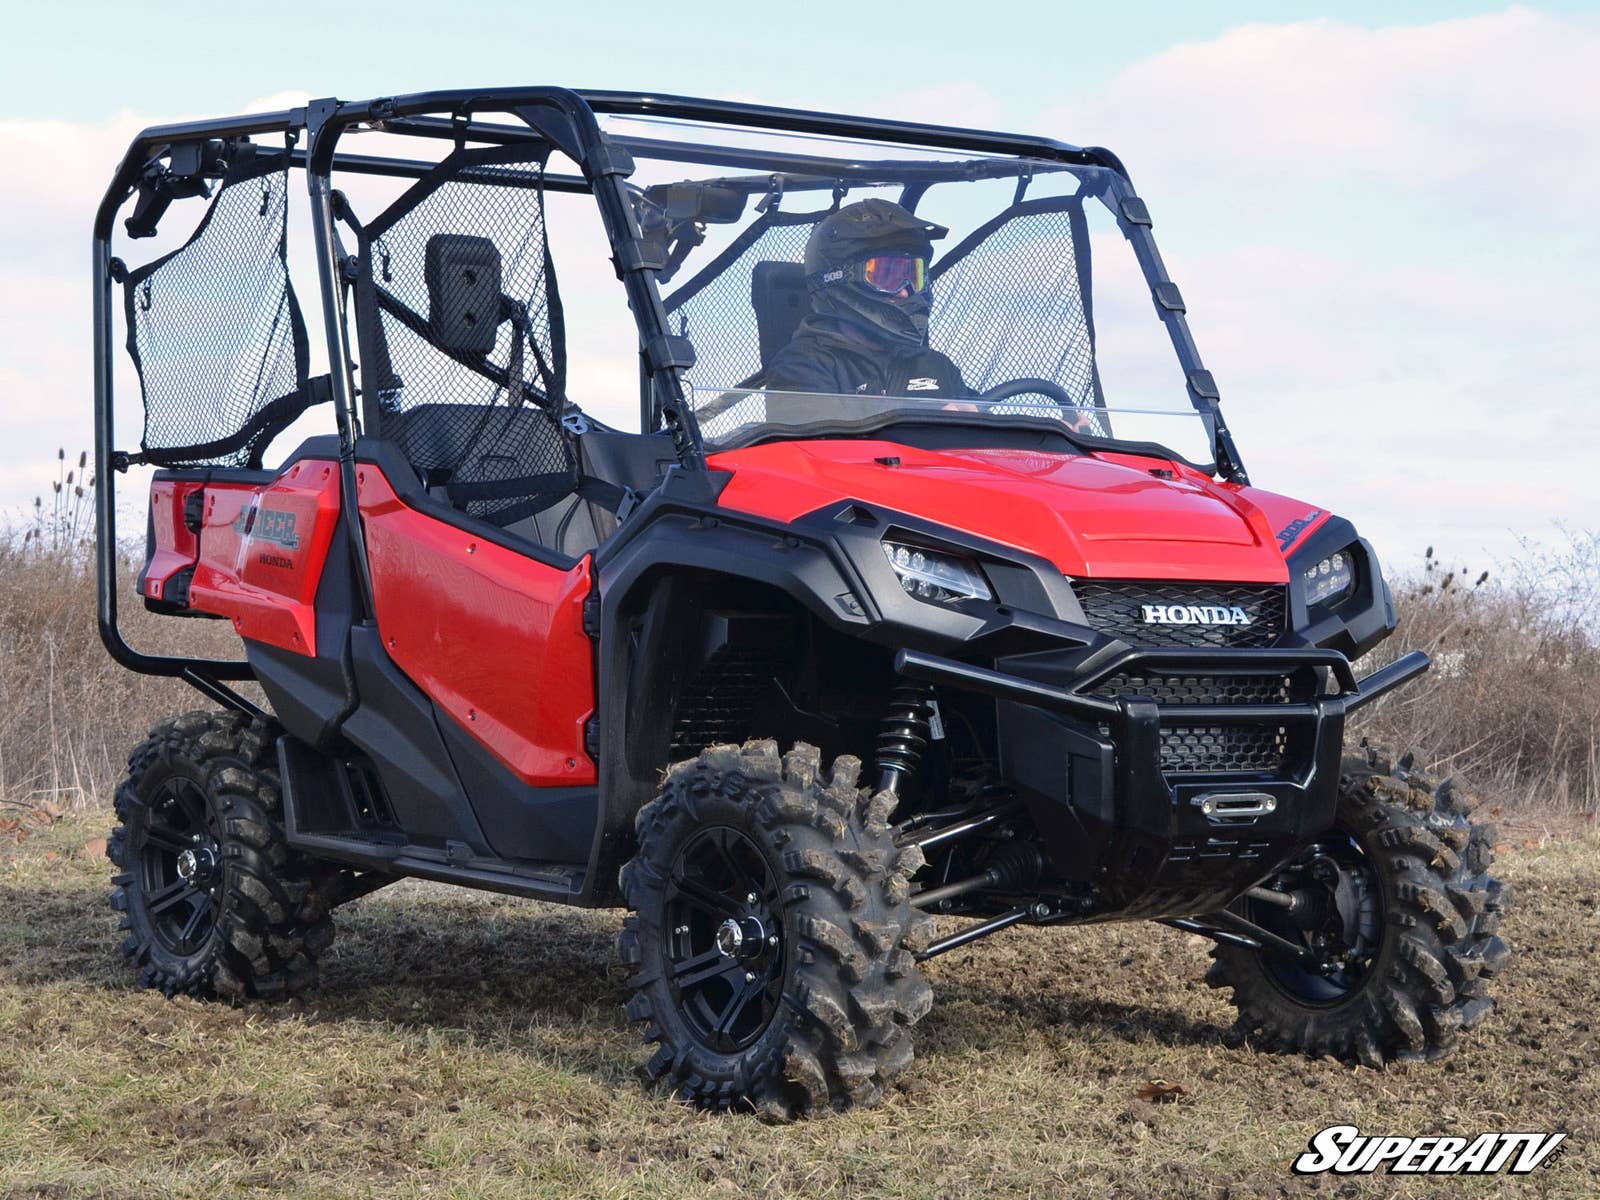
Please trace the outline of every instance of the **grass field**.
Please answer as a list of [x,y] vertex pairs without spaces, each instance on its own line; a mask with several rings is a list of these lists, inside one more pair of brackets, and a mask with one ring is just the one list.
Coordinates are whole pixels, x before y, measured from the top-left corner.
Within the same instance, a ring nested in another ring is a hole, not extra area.
[[[1518,898],[1503,931],[1519,954],[1498,988],[1499,1010],[1449,1061],[1372,1071],[1329,1062],[1267,1056],[1230,1041],[1231,1009],[1201,983],[1206,949],[1199,940],[1149,924],[1002,935],[929,964],[939,1002],[921,1026],[910,1085],[880,1109],[783,1126],[695,1114],[639,1087],[644,1051],[622,1014],[623,980],[610,951],[617,918],[424,884],[402,884],[342,909],[321,995],[311,1005],[228,1008],[138,992],[117,960],[102,848],[108,814],[68,815],[0,857],[0,1194],[9,1197],[433,1196],[778,1197],[1160,1197],[1600,1195],[1600,833],[1590,828],[1542,846],[1513,829],[1501,865]],[[1288,1166],[1315,1130],[1337,1122],[1379,1133],[1433,1134],[1565,1129],[1570,1135],[1560,1158],[1523,1179],[1295,1178]],[[1172,1103],[1145,1103],[1137,1093],[1154,1078],[1182,1084],[1188,1093]]]

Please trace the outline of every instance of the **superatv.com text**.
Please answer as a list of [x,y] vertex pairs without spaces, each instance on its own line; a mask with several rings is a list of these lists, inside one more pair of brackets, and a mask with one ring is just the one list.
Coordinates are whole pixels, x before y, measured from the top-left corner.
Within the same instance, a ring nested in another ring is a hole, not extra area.
[[1363,1136],[1356,1126],[1338,1125],[1322,1129],[1309,1140],[1308,1151],[1297,1158],[1292,1166],[1296,1174],[1316,1174],[1330,1171],[1341,1174],[1370,1174],[1385,1165],[1391,1174],[1493,1174],[1505,1170],[1514,1175],[1526,1175],[1555,1155],[1567,1134],[1527,1132],[1486,1133],[1472,1137],[1450,1136]]

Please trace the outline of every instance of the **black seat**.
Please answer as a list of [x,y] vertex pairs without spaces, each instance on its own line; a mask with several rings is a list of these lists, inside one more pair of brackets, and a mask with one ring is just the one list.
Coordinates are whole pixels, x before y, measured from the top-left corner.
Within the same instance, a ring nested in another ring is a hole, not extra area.
[[781,261],[762,261],[754,265],[751,284],[751,302],[756,317],[761,364],[763,368],[792,340],[801,322],[811,309],[803,264]]

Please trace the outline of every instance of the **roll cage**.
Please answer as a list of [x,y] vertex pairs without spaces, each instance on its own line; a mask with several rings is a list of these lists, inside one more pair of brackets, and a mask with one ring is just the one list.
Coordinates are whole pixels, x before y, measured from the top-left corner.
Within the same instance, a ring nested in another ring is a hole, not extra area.
[[[658,282],[673,269],[665,243],[641,226],[632,186],[633,154],[722,166],[739,173],[716,181],[718,187],[745,191],[819,191],[851,184],[898,184],[910,200],[933,183],[982,177],[1023,177],[1039,161],[1108,168],[1107,202],[1133,249],[1184,372],[1190,401],[1209,420],[1218,474],[1241,483],[1249,481],[1219,410],[1217,386],[1201,361],[1186,322],[1182,297],[1168,276],[1152,236],[1150,216],[1118,159],[1107,150],[1034,137],[720,101],[637,93],[534,87],[422,93],[354,102],[320,99],[303,108],[150,127],[131,143],[97,211],[93,236],[95,425],[97,488],[98,616],[102,639],[119,663],[145,673],[178,676],[235,709],[255,707],[223,682],[250,678],[247,663],[143,654],[125,642],[117,620],[116,475],[135,463],[161,460],[117,448],[113,387],[113,286],[129,275],[110,247],[114,221],[130,197],[138,196],[126,228],[133,237],[149,236],[172,199],[209,194],[211,183],[236,167],[232,148],[259,138],[283,137],[282,167],[305,170],[329,376],[308,380],[302,367],[295,391],[272,401],[288,412],[331,401],[338,433],[342,492],[348,512],[356,510],[355,442],[363,423],[344,304],[350,279],[336,226],[346,215],[329,179],[334,172],[424,181],[439,164],[415,159],[358,154],[339,149],[341,136],[359,126],[411,137],[559,152],[579,166],[580,174],[540,173],[537,187],[594,196],[639,333],[642,430],[666,429],[685,476],[705,478],[705,455],[683,379],[694,354],[686,339],[673,334]],[[986,156],[975,161],[886,163],[607,134],[597,118],[606,115],[730,125],[750,130],[858,139]],[[361,521],[345,522],[360,589],[371,604]]]

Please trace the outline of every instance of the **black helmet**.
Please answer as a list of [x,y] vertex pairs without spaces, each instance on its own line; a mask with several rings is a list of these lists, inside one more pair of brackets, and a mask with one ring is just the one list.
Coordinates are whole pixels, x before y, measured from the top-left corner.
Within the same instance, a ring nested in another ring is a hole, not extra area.
[[845,205],[817,223],[808,239],[804,254],[804,267],[815,311],[867,327],[888,339],[918,345],[926,344],[930,298],[925,288],[913,288],[910,295],[888,294],[858,279],[853,268],[880,256],[901,255],[926,261],[932,257],[932,240],[946,236],[946,228],[919,218],[900,205],[882,199],[872,198]]

